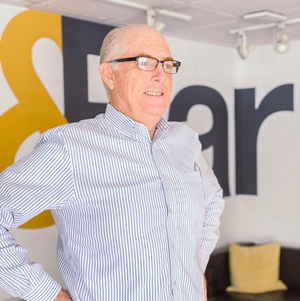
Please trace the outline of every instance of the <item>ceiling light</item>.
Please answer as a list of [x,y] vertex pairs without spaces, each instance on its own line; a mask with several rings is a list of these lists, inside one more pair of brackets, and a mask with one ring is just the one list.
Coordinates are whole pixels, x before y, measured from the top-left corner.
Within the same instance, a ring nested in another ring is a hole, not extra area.
[[141,4],[134,2],[123,0],[106,0],[107,2],[111,2],[122,5],[138,9],[143,10],[147,10],[151,7],[149,7],[143,4]]
[[166,24],[160,21],[159,21],[154,24],[154,28],[159,32],[161,32],[166,26]]
[[289,41],[289,37],[288,32],[284,24],[279,24],[277,28],[274,29],[273,33],[275,42],[274,47],[275,51],[280,54],[283,54],[288,52],[290,45]]
[[238,41],[238,46],[237,48],[238,52],[242,59],[247,59],[248,55],[249,52],[255,49],[255,45],[253,44],[247,45],[247,38],[245,33],[244,32],[240,32],[239,34]]
[[290,47],[288,40],[288,36],[287,34],[283,34],[281,37],[281,38],[274,46],[275,51],[281,54],[287,53],[289,49],[289,45]]
[[149,10],[148,9],[146,13],[147,15],[147,25],[153,27],[154,23],[155,23],[155,19],[156,13],[154,10],[150,9]]
[[156,12],[155,10],[149,9],[151,10],[147,10],[146,15],[147,13],[147,25],[153,27],[158,31],[160,32],[166,27],[165,23],[161,22],[162,21],[155,22]]
[[133,8],[140,10],[145,11],[147,16],[147,25],[153,27],[158,31],[162,31],[166,26],[166,24],[160,21],[156,22],[155,23],[156,14],[157,14],[173,18],[188,21],[192,20],[191,16],[180,13],[175,12],[163,9],[156,9],[146,5],[138,3],[125,0],[107,0],[105,1]]
[[169,17],[179,19],[186,21],[191,21],[192,17],[188,15],[167,10],[163,9],[156,9],[156,12],[159,14]]
[[[285,20],[281,22],[275,22],[260,24],[255,25],[246,27],[242,27],[229,30],[229,34],[239,34],[239,42],[238,51],[242,58],[246,59],[249,51],[253,50],[256,47],[253,45],[246,46],[246,38],[244,35],[245,32],[251,31],[264,30],[270,28],[275,28],[273,31],[274,45],[274,49],[279,53],[286,53],[289,49],[290,45],[289,43],[290,35],[286,27],[287,25],[298,24],[300,23],[300,18],[291,19]],[[257,12],[245,15],[244,14],[244,19],[259,18],[263,13],[266,14],[266,12]],[[280,14],[273,13],[269,11],[267,15],[272,15],[273,18],[277,17],[277,19],[280,19]],[[249,16],[253,14],[255,16]]]
[[250,13],[243,15],[243,17],[245,20],[252,19],[261,19],[265,21],[283,21],[287,19],[287,18],[285,15],[281,14],[266,10],[262,11],[259,11]]
[[191,16],[184,14],[171,11],[163,9],[154,9],[149,6],[142,4],[125,0],[105,0],[108,2],[114,3],[116,4],[134,8],[141,10],[147,11],[150,10],[155,10],[155,12],[161,15],[167,16],[172,18],[179,19],[187,21],[189,21],[193,18]]

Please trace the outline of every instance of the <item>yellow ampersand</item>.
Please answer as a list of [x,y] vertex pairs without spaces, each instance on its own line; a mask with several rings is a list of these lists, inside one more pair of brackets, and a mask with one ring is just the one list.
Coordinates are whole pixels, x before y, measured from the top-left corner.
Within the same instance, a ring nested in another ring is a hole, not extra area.
[[[0,172],[8,166],[14,163],[14,158],[18,149],[24,140],[36,131],[43,132],[50,128],[67,123],[66,119],[60,112],[41,82],[34,69],[32,59],[32,48],[36,41],[46,37],[52,39],[62,50],[62,39],[61,16],[52,14],[39,12],[28,10],[17,15],[8,23],[3,34],[0,46],[0,59],[5,77],[17,99],[20,102],[3,114],[0,118],[0,159]],[[52,216],[49,210],[42,213],[21,226],[24,228],[39,228],[49,226],[54,223]]]

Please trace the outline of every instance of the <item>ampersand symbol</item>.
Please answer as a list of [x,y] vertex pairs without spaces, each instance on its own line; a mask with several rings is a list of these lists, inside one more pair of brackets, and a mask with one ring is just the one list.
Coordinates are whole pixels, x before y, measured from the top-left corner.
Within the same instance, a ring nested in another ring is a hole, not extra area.
[[[16,152],[24,140],[36,131],[43,132],[50,128],[67,123],[66,119],[60,112],[40,80],[34,69],[31,55],[33,46],[39,38],[51,38],[62,50],[62,39],[61,16],[53,14],[39,12],[28,10],[17,15],[7,24],[0,43],[0,59],[2,66],[4,75],[9,85],[19,102],[0,117],[0,140],[1,144],[0,153],[0,172],[13,163]],[[52,216],[49,210],[42,213],[21,226],[24,228],[39,228],[49,226],[54,223]]]

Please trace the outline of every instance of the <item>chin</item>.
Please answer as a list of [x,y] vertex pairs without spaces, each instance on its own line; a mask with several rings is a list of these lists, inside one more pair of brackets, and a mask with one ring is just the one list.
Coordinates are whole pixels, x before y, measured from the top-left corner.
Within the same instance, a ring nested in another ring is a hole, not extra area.
[[151,99],[149,100],[148,96],[145,100],[144,98],[144,105],[142,109],[144,112],[150,115],[160,117],[163,115],[167,108],[170,102],[170,101],[163,97],[156,99]]
[[165,112],[167,108],[167,106],[163,106],[161,107],[149,108],[147,111],[148,114],[154,116],[161,117]]

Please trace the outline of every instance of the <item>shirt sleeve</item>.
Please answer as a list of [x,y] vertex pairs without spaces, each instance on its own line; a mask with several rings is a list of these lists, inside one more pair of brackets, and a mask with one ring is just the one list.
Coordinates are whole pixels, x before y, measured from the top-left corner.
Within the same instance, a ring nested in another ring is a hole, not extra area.
[[61,288],[61,286],[52,278],[48,275],[40,264],[31,261],[28,257],[27,251],[20,246],[9,231],[11,229],[19,226],[40,213],[48,209],[56,209],[68,202],[72,199],[73,193],[73,176],[69,157],[65,146],[61,138],[50,131],[42,135],[37,144],[36,148],[33,152],[5,170],[0,175],[0,286],[13,296],[22,298],[31,301],[51,301],[55,299]]
[[204,191],[205,206],[205,210],[202,233],[201,248],[201,256],[202,260],[201,264],[203,273],[204,273],[210,256],[215,247],[219,237],[220,217],[224,209],[225,203],[223,199],[223,192],[214,174],[212,169],[208,166],[201,152],[200,151],[199,158],[199,164],[201,171],[202,179],[202,183]]

